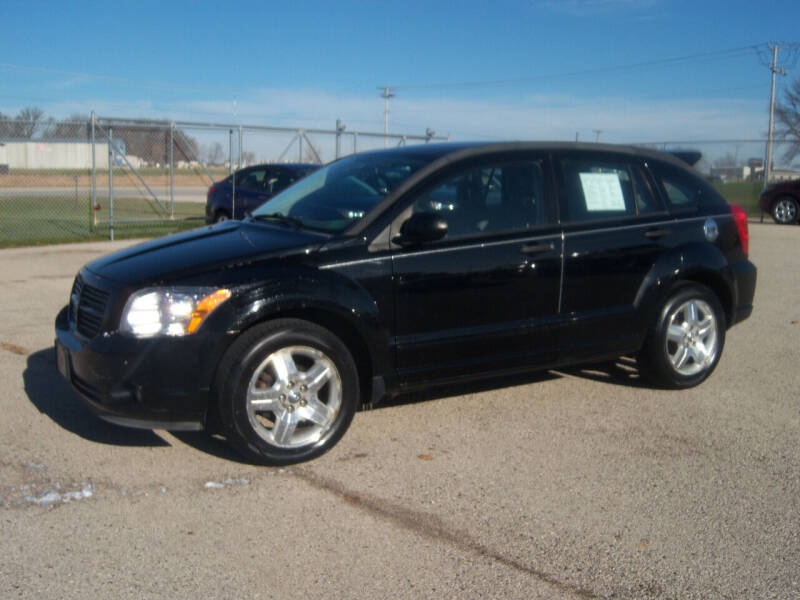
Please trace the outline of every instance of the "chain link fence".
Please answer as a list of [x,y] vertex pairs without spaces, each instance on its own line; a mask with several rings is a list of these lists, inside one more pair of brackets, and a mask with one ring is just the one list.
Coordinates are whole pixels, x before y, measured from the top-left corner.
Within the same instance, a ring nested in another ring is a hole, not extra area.
[[422,135],[351,132],[338,122],[333,130],[304,129],[188,122],[162,122],[91,116],[87,121],[0,119],[0,246],[25,245],[123,237],[151,237],[204,225],[206,195],[210,185],[247,165],[269,162],[323,163],[352,152],[387,146],[447,140],[429,131]]
[[[263,162],[294,162],[325,163],[340,156],[365,150],[445,139],[428,130],[423,136],[350,131],[338,121],[334,129],[306,129],[186,122],[163,122],[97,117],[82,121],[0,119],[0,246],[24,245],[122,237],[150,237],[203,225],[208,186],[242,167]],[[698,150],[703,157],[696,167],[713,182],[730,202],[743,205],[752,216],[759,216],[758,197],[764,185],[765,140],[737,140],[660,142],[642,145],[663,150]],[[797,145],[777,140],[774,144],[771,181],[800,178],[800,168],[794,167],[791,152]]]

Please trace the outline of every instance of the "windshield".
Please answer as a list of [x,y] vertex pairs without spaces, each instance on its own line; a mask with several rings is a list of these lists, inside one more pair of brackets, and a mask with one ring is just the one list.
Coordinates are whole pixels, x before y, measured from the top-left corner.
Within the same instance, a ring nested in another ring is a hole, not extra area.
[[312,173],[265,203],[253,213],[253,219],[287,217],[304,227],[327,232],[339,232],[359,220],[381,200],[433,157],[409,156],[395,153],[354,155],[335,162]]

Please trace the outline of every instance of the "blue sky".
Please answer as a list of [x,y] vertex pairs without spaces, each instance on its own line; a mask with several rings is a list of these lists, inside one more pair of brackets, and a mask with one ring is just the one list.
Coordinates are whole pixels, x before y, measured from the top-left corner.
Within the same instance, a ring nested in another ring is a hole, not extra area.
[[[0,0],[4,30],[0,40],[0,112],[13,116],[23,106],[39,106],[55,118],[96,110],[99,115],[331,128],[339,117],[352,129],[383,131],[384,104],[376,87],[390,84],[397,93],[390,103],[390,131],[422,134],[427,126],[458,139],[594,139],[600,129],[601,141],[626,142],[759,138],[766,132],[769,91],[766,42],[798,42],[799,1],[569,0],[488,1],[302,2],[49,2]],[[797,55],[782,53],[788,76],[779,78],[779,90],[800,76]]]

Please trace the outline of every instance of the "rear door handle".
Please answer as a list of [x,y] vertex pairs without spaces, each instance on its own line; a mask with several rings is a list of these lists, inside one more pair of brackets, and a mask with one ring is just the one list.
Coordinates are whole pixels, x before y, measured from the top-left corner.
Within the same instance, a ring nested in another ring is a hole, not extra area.
[[521,247],[520,252],[524,254],[532,254],[541,253],[554,250],[555,246],[551,240],[550,242],[542,242],[538,243],[526,244]]
[[671,230],[668,228],[653,228],[655,229],[650,229],[645,232],[644,236],[649,239],[658,239],[666,237],[671,234]]

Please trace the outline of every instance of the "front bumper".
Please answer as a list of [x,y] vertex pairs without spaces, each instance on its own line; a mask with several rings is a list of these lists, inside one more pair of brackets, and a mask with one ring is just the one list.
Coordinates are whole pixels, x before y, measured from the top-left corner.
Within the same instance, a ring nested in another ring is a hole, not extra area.
[[91,340],[81,337],[70,326],[67,306],[57,316],[55,324],[55,346],[58,369],[87,405],[101,418],[120,425],[152,429],[197,430],[204,428],[210,393],[210,386],[217,357],[210,355],[208,348],[213,346],[206,337],[164,338],[141,340],[115,333],[104,333]]

